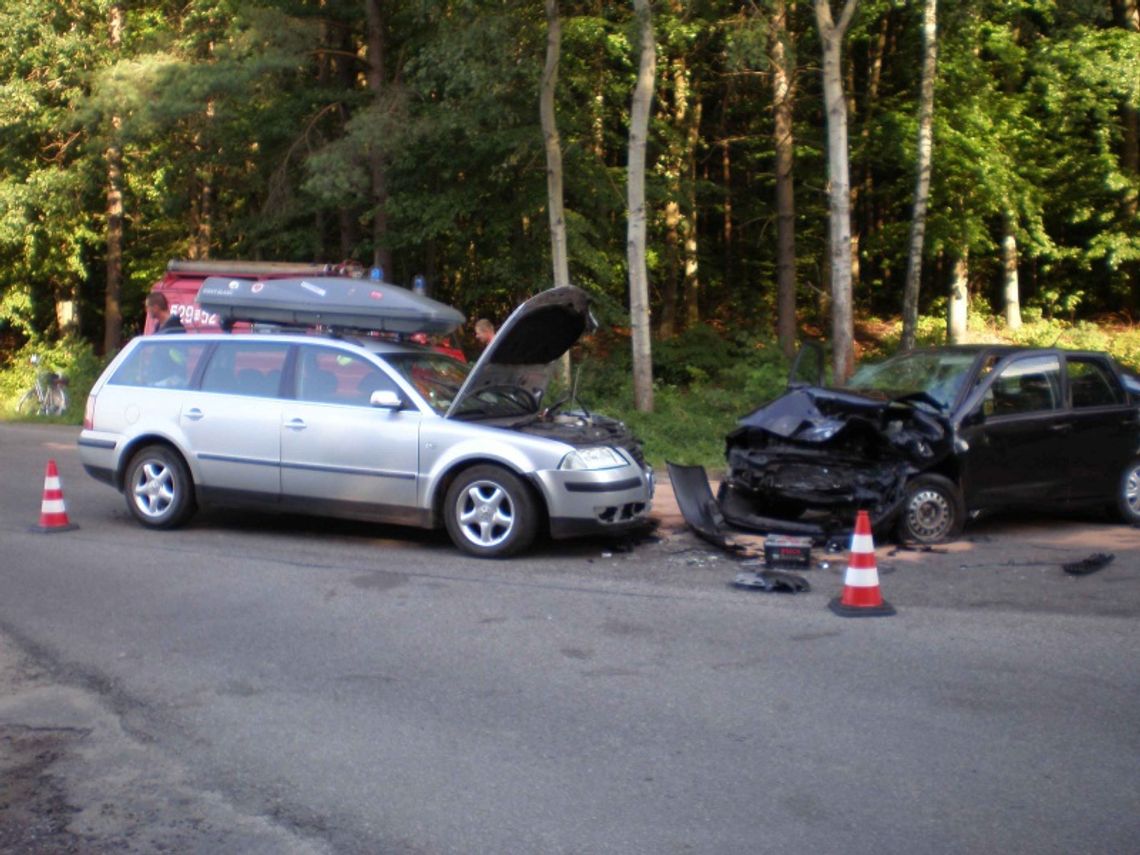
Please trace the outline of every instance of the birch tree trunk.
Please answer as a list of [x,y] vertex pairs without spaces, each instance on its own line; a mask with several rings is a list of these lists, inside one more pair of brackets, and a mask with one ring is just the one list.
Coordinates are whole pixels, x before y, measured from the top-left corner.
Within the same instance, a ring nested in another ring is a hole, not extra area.
[[903,300],[903,326],[900,344],[901,350],[910,350],[915,346],[924,239],[932,163],[933,129],[933,107],[937,52],[936,11],[937,0],[924,0],[923,30],[924,48],[921,78],[914,206]]
[[969,293],[968,288],[968,250],[964,248],[956,260],[951,284],[947,309],[947,331],[948,343],[952,345],[965,343],[967,334],[968,308]]
[[1015,221],[1012,212],[1006,212],[1003,222],[1002,256],[1003,262],[1003,297],[1005,321],[1008,329],[1017,331],[1021,326],[1018,267],[1018,253],[1017,242],[1014,230]]
[[633,0],[639,35],[639,67],[631,107],[628,165],[628,210],[627,248],[629,271],[634,400],[635,408],[642,412],[653,412],[653,377],[652,372],[646,248],[647,234],[647,215],[645,197],[646,148],[649,116],[656,70],[656,56],[650,0]]
[[[1130,187],[1126,192],[1124,200],[1124,210],[1127,217],[1134,221],[1140,211],[1140,112],[1134,104],[1125,102],[1121,108],[1123,121],[1122,160],[1123,171],[1130,182]],[[1114,4],[1116,16],[1121,26],[1133,33],[1140,32],[1140,4],[1135,0],[1115,0]],[[1134,301],[1140,296],[1140,263],[1133,261],[1127,265]]]
[[560,142],[555,113],[555,96],[560,58],[561,27],[557,0],[546,0],[545,5],[548,29],[545,65],[542,76],[540,98],[540,115],[546,158],[549,218],[550,222],[553,276],[554,286],[559,287],[569,285],[566,227],[564,211],[562,162]]
[[786,0],[774,0],[770,26],[773,99],[777,218],[777,338],[782,352],[790,358],[794,355],[796,336],[796,268],[795,245],[795,210],[793,176],[794,162],[794,131],[793,126],[794,78],[788,66],[788,56],[792,35],[787,26],[788,10]]
[[[540,116],[547,166],[548,205],[551,236],[552,264],[554,288],[569,285],[568,258],[564,203],[561,149],[555,114],[555,96],[560,58],[561,30],[558,1],[546,0],[545,5],[548,28],[546,55],[540,90]],[[569,388],[571,381],[570,355],[568,350],[560,361],[560,371],[564,384]]]
[[815,13],[822,44],[824,97],[828,140],[829,207],[829,254],[832,300],[831,310],[833,381],[840,384],[849,377],[854,368],[854,340],[852,294],[852,255],[847,110],[841,73],[841,51],[843,39],[857,5],[857,0],[845,0],[838,21],[833,20],[829,0],[815,0]]
[[[115,114],[111,119],[111,142],[106,150],[107,174],[106,249],[106,281],[104,303],[104,328],[103,353],[109,356],[118,350],[122,342],[122,320],[121,303],[123,236],[122,165],[122,151],[118,137],[121,126],[121,117]],[[109,35],[112,60],[117,59],[121,48],[124,19],[124,10],[121,2],[112,2],[109,9]]]

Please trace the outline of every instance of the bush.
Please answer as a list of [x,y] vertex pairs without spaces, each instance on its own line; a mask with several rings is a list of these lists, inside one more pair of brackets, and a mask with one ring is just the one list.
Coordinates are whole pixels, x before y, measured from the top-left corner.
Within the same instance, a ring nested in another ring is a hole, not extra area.
[[623,419],[643,442],[648,460],[658,468],[666,461],[715,467],[724,466],[724,440],[739,418],[784,391],[789,364],[772,340],[742,335],[734,341],[705,326],[670,341],[654,343],[654,413],[641,413],[634,409],[631,359],[628,339],[616,348],[593,348],[593,354],[585,363],[578,395],[588,408]]
[[[33,388],[37,372],[53,372],[62,374],[68,378],[69,408],[62,417],[52,417],[52,421],[80,424],[87,395],[105,364],[95,354],[90,344],[73,336],[54,342],[33,339],[18,350],[11,353],[6,363],[0,370],[0,400],[5,418],[15,418],[17,404],[24,393]],[[39,356],[39,365],[32,365],[32,355]]]
[[718,380],[722,372],[733,370],[741,358],[740,348],[709,326],[703,324],[691,328],[670,339],[654,342],[652,354],[654,378],[664,383],[679,386]]

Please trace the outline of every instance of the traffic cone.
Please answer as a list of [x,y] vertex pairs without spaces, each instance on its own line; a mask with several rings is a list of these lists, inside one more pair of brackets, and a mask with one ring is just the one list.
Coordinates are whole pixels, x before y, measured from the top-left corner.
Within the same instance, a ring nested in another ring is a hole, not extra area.
[[868,511],[860,510],[857,514],[855,530],[852,536],[849,559],[842,596],[831,601],[828,607],[837,615],[849,617],[868,616],[887,616],[896,614],[895,608],[883,599],[880,592],[873,540]]
[[76,529],[80,527],[70,522],[67,516],[59,474],[54,459],[49,459],[46,468],[40,520],[39,524],[30,527],[29,531],[44,533],[57,533]]

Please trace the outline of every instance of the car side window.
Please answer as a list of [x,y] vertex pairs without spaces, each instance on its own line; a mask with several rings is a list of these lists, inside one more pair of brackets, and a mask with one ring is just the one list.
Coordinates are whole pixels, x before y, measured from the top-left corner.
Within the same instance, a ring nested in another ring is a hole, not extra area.
[[278,397],[280,381],[288,349],[285,344],[242,341],[220,343],[210,358],[202,376],[201,390],[207,392],[263,397]]
[[1116,379],[1103,364],[1098,361],[1076,357],[1067,359],[1067,372],[1072,406],[1077,409],[1123,404],[1123,392]]
[[987,396],[986,412],[996,417],[1053,411],[1062,407],[1060,372],[1060,360],[1055,356],[1036,356],[1014,361],[1006,367],[994,381]]
[[182,389],[187,387],[206,348],[206,344],[181,338],[158,337],[142,342],[134,348],[110,379],[108,384],[161,388]]
[[389,375],[369,361],[357,355],[329,348],[307,347],[302,348],[297,367],[297,399],[305,401],[369,407],[372,393],[381,390],[399,392],[399,388]]

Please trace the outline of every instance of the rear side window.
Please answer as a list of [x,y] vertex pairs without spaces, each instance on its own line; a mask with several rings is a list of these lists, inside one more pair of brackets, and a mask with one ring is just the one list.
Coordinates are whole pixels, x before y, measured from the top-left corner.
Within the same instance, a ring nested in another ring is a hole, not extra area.
[[141,342],[133,349],[108,382],[117,385],[180,389],[187,388],[198,364],[206,348],[206,344],[182,337],[164,336]]
[[1114,375],[1099,361],[1071,357],[1067,362],[1067,370],[1072,404],[1073,408],[1086,408],[1118,405],[1124,403],[1123,392],[1119,386]]
[[208,392],[264,397],[277,397],[288,350],[287,344],[241,341],[220,343],[211,356],[202,376],[201,391]]
[[1052,356],[1040,356],[1016,360],[1007,366],[995,380],[987,395],[987,411],[996,416],[1046,412],[1059,409],[1062,405],[1059,358]]

